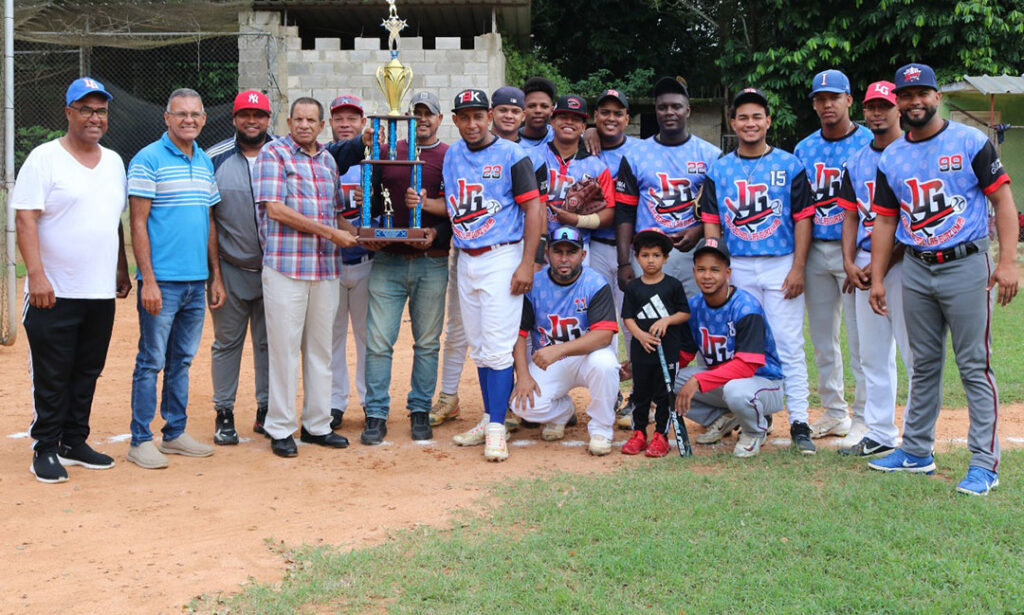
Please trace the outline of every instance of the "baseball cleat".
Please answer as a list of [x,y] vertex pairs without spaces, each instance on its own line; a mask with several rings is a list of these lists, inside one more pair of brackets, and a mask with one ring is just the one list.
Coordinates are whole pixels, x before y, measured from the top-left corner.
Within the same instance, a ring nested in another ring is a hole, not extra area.
[[965,494],[979,496],[987,495],[989,491],[995,488],[1000,484],[996,473],[980,467],[974,466],[970,466],[966,476],[956,487],[956,491]]
[[230,409],[216,409],[216,413],[214,439],[214,443],[218,445],[236,445],[240,441],[234,423],[233,411]]
[[762,433],[749,434],[741,431],[733,452],[734,456],[741,458],[748,458],[757,455],[767,435]]
[[720,416],[707,427],[705,432],[696,436],[694,439],[698,444],[713,444],[719,441],[726,436],[739,427],[739,420],[733,413],[727,412]]
[[918,457],[910,455],[899,449],[884,457],[868,463],[869,468],[880,471],[889,472],[894,472],[899,471],[911,473],[921,473],[930,474],[935,471],[935,467],[933,456],[929,455],[925,457]]
[[486,437],[486,429],[489,423],[489,417],[485,413],[480,422],[468,431],[458,434],[453,437],[453,442],[459,446],[474,446],[484,444]]
[[442,392],[430,411],[429,416],[430,427],[437,426],[454,419],[458,418],[460,410],[459,399],[457,394],[448,394]]
[[485,439],[484,456],[486,460],[498,462],[506,460],[509,455],[506,440],[506,433],[504,424],[500,423],[488,423],[485,429]]
[[790,432],[793,445],[798,449],[801,454],[808,455],[816,455],[816,448],[811,438],[811,430],[806,422],[798,421],[791,424]]
[[597,435],[593,435],[590,439],[588,449],[589,454],[595,456],[604,456],[610,454],[611,450],[611,440],[605,436]]
[[854,419],[849,432],[839,443],[840,448],[849,448],[854,446],[862,440],[866,436],[869,431],[869,429],[862,420]]
[[828,436],[833,436],[844,437],[850,432],[852,421],[850,417],[838,418],[826,415],[814,421],[811,425],[811,437],[815,439]]
[[544,425],[541,435],[541,438],[546,441],[556,441],[564,438],[564,433],[565,425],[556,423],[548,423]]

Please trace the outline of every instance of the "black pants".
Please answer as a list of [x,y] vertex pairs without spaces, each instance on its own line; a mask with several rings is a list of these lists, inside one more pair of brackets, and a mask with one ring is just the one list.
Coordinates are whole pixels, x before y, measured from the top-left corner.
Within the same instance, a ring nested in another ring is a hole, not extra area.
[[[657,432],[668,435],[668,425],[673,399],[666,386],[660,364],[647,362],[639,363],[634,361],[632,365],[633,369],[633,387],[632,398],[634,405],[632,421],[634,430],[645,431],[649,422],[649,411],[652,401],[656,404],[655,415],[655,428]],[[675,363],[668,365],[670,382],[674,382],[676,367]]]
[[57,298],[54,308],[42,309],[26,305],[23,322],[30,348],[29,366],[32,379],[35,415],[30,431],[36,451],[47,452],[56,451],[60,443],[73,447],[85,442],[89,434],[89,420],[96,382],[104,366],[112,331],[115,308],[114,299],[71,299]]

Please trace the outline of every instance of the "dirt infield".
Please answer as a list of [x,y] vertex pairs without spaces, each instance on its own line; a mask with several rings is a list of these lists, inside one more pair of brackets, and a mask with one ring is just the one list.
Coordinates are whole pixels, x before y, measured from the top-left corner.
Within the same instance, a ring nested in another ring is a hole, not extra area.
[[[103,472],[70,468],[71,481],[57,485],[39,484],[29,473],[31,454],[27,430],[32,414],[24,332],[14,347],[0,349],[0,528],[0,613],[105,612],[175,613],[196,594],[234,592],[250,578],[265,582],[280,578],[286,566],[278,545],[330,543],[352,548],[385,541],[392,532],[420,524],[445,525],[453,512],[486,505],[487,485],[511,476],[530,477],[552,471],[607,472],[623,464],[672,463],[618,455],[598,459],[586,455],[586,423],[567,430],[564,443],[541,442],[538,431],[522,430],[512,440],[510,461],[500,464],[484,463],[481,448],[463,449],[451,445],[451,435],[470,426],[482,411],[473,368],[466,369],[461,389],[464,419],[436,429],[433,443],[411,443],[404,403],[412,354],[408,325],[404,324],[395,356],[394,408],[385,445],[371,448],[357,444],[363,417],[354,402],[341,430],[354,444],[342,452],[301,445],[297,459],[280,459],[271,455],[268,442],[250,430],[253,413],[251,363],[247,348],[236,415],[243,442],[236,447],[219,447],[213,457],[202,459],[171,457],[170,469],[147,472],[127,462],[130,386],[138,333],[133,294],[127,302],[119,302],[114,337],[93,410],[91,444],[116,457],[117,467]],[[189,433],[211,442],[214,416],[211,403],[210,358],[213,325],[207,320],[202,344],[191,371]],[[1002,409],[1001,436],[1006,446],[1024,444],[1024,406],[1017,404]],[[966,435],[966,410],[949,410],[940,415],[939,438],[959,444]],[[580,409],[586,405],[586,394],[579,390],[574,396]],[[616,435],[619,446],[626,433]]]

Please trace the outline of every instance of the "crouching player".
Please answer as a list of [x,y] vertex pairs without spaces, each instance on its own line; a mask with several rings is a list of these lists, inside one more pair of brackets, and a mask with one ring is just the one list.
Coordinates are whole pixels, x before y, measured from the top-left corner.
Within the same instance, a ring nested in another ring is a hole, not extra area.
[[[689,324],[696,347],[687,349],[688,341],[684,340],[684,349],[680,355],[680,371],[676,381],[683,383],[676,396],[676,411],[705,427],[727,412],[733,413],[741,425],[741,434],[734,448],[734,456],[750,458],[759,452],[770,425],[770,415],[783,409],[783,375],[773,337],[761,306],[751,294],[730,285],[730,255],[723,240],[712,237],[700,240],[694,251],[694,276],[701,294],[691,299]],[[699,351],[708,367],[685,367]]]
[[[573,227],[559,227],[550,234],[547,248],[548,266],[535,274],[532,288],[525,296],[520,334],[513,351],[516,384],[512,397],[512,411],[523,420],[544,424],[543,439],[550,440],[560,439],[566,423],[574,413],[570,390],[581,385],[589,389],[591,400],[588,407],[589,453],[597,456],[610,454],[618,384],[618,359],[608,346],[617,329],[615,309],[611,289],[602,275],[582,264],[586,255],[580,231]],[[529,333],[532,339],[533,355],[527,358],[526,337]]]

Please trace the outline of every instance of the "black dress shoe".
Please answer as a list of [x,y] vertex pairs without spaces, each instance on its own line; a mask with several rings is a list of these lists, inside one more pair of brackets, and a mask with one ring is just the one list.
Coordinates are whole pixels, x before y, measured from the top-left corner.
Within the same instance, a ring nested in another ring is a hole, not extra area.
[[274,454],[281,457],[293,457],[297,456],[298,450],[293,437],[290,435],[285,438],[279,439],[271,438],[271,449]]
[[340,409],[336,408],[332,408],[331,413],[332,419],[330,425],[330,430],[335,430],[341,427],[343,422],[344,411]]
[[411,438],[415,441],[423,441],[432,439],[432,429],[429,423],[429,416],[428,412],[415,412],[410,414],[411,430]]
[[373,417],[366,417],[365,424],[360,439],[361,443],[365,445],[377,445],[381,443],[387,432],[386,423],[386,419]]
[[310,434],[303,426],[300,430],[300,440],[305,443],[315,444],[327,447],[336,448],[346,448],[349,444],[348,438],[330,432],[324,435],[316,435]]

